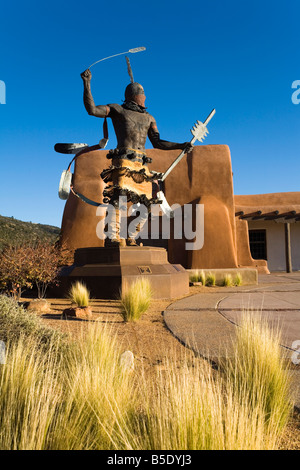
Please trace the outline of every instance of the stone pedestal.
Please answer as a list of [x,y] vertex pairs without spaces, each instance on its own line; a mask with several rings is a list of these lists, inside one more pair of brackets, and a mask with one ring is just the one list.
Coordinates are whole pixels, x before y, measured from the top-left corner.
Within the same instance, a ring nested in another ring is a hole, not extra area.
[[74,265],[62,269],[59,276],[60,285],[59,290],[61,295],[65,295],[68,291],[72,283],[79,280],[85,283],[90,291],[93,298],[113,299],[118,297],[120,293],[125,291],[133,281],[142,276],[149,279],[153,292],[153,298],[158,299],[166,299],[177,298],[189,293],[189,274],[181,265],[168,263],[167,252],[164,248],[150,247],[112,247],[108,248],[104,247],[78,248],[74,256]]

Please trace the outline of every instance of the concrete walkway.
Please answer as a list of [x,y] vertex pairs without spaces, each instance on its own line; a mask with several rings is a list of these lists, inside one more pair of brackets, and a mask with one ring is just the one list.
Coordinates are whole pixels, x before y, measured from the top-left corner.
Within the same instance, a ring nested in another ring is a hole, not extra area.
[[[226,352],[230,354],[231,346],[234,339],[236,328],[240,324],[242,316],[244,310],[253,310],[267,319],[271,327],[279,323],[282,330],[282,351],[287,359],[291,359],[293,352],[292,346],[293,342],[299,340],[299,345],[295,347],[300,350],[300,272],[287,274],[282,273],[266,275],[259,275],[258,286],[243,286],[232,288],[221,288],[215,287],[209,288],[206,292],[187,297],[170,305],[164,313],[164,318],[167,326],[170,330],[181,342],[195,350],[203,356],[215,361],[220,357],[224,356]],[[297,389],[297,406],[300,406],[300,370],[294,370],[295,385]]]

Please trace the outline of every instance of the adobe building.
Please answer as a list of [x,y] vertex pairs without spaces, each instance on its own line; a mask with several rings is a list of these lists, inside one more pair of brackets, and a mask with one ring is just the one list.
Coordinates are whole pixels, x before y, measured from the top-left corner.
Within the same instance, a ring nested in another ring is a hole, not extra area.
[[[150,240],[144,241],[144,245],[159,246],[167,248],[169,264],[182,266],[187,269],[224,270],[248,270],[252,272],[288,271],[300,269],[300,254],[298,248],[300,232],[300,193],[280,193],[245,196],[234,196],[230,149],[225,145],[203,145],[194,147],[193,151],[182,159],[164,182],[164,192],[169,204],[192,204],[196,211],[197,204],[204,204],[204,243],[202,248],[197,250],[185,250],[186,239],[174,239],[171,234],[169,239]],[[99,220],[94,206],[87,204],[70,192],[63,214],[61,242],[72,250],[79,248],[104,247],[104,241],[98,238],[96,231]],[[98,150],[96,146],[84,149],[76,159],[73,178],[73,185],[77,192],[94,201],[102,202],[102,195],[105,185],[99,174],[107,167],[107,150]],[[178,150],[164,151],[149,148],[146,153],[152,160],[149,169],[164,173],[178,155]]]
[[[253,258],[267,260],[268,271],[284,271],[288,272],[300,270],[300,252],[299,248],[300,232],[300,211],[300,192],[290,192],[288,193],[277,193],[257,195],[251,195],[235,196],[235,209],[237,232],[247,232],[249,237],[250,252]],[[244,249],[241,245],[240,263],[242,262]]]

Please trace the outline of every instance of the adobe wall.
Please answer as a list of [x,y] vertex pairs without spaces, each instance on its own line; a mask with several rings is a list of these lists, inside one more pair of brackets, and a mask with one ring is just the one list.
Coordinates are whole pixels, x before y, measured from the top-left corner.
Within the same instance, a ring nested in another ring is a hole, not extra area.
[[273,193],[250,195],[235,195],[234,200],[235,198],[236,211],[242,210],[246,213],[247,212],[252,212],[256,210],[262,210],[265,212],[270,212],[274,210],[280,210],[280,212],[285,212],[293,210],[299,212],[300,208],[300,192],[280,192],[278,193]]
[[239,266],[243,267],[254,268],[258,270],[258,272],[268,274],[270,273],[268,267],[267,261],[263,260],[257,260],[252,258],[250,250],[249,237],[248,227],[248,223],[246,220],[236,219],[236,225],[237,247],[237,254],[238,262]]
[[[168,244],[169,262],[180,264],[187,268],[237,268],[235,217],[231,161],[229,148],[225,145],[210,145],[208,146],[196,146],[191,154],[185,156],[170,175],[165,179],[165,195],[170,205],[176,203],[182,205],[191,203],[195,207],[197,203],[204,204],[204,244],[202,249],[187,252],[184,248],[186,240],[179,240],[169,239]],[[62,223],[62,234],[61,241],[71,249],[87,247],[103,246],[103,241],[96,236],[96,227],[100,219],[96,215],[96,208],[87,204],[70,194],[69,198],[66,203]],[[91,199],[101,203],[104,184],[100,177],[101,171],[109,166],[110,162],[106,157],[107,151],[90,148],[76,160],[74,175],[74,186],[76,191]],[[163,173],[177,157],[180,151],[163,151],[155,149],[149,149],[146,154],[154,160],[149,168]]]

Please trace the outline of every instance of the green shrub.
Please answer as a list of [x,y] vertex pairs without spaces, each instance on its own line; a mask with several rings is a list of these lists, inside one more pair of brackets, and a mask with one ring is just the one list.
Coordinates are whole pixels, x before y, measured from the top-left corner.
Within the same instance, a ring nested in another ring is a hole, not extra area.
[[146,312],[150,305],[152,296],[151,286],[149,280],[143,277],[141,277],[132,283],[129,288],[122,293],[121,298],[122,314],[124,321],[137,321],[141,316],[144,312]]
[[199,271],[200,270],[195,270],[190,274],[189,279],[191,283],[200,282],[204,287],[206,283],[206,276],[204,271],[203,270]]
[[215,274],[210,272],[210,274],[209,272],[206,278],[206,285],[209,286],[215,286],[216,284],[216,278]]
[[204,287],[206,284],[206,275],[204,271],[202,269],[200,273],[199,274],[199,278],[198,276],[199,282],[201,282]]
[[79,307],[88,307],[90,302],[90,293],[86,286],[82,283],[78,281],[76,283],[72,285],[69,291],[68,298]]
[[189,281],[192,283],[197,282],[199,282],[199,271],[197,270],[195,271],[191,273],[190,273],[189,277]]
[[238,272],[234,278],[233,283],[235,286],[239,286],[242,285],[242,275],[239,273]]
[[225,274],[223,280],[222,285],[226,287],[229,287],[233,285],[232,275],[230,274]]
[[63,345],[65,341],[66,336],[60,332],[44,325],[41,319],[34,314],[29,312],[19,305],[17,301],[4,295],[0,295],[0,340],[10,343],[16,342],[21,337],[34,339],[37,343],[42,345],[47,348],[51,344],[55,343]]

